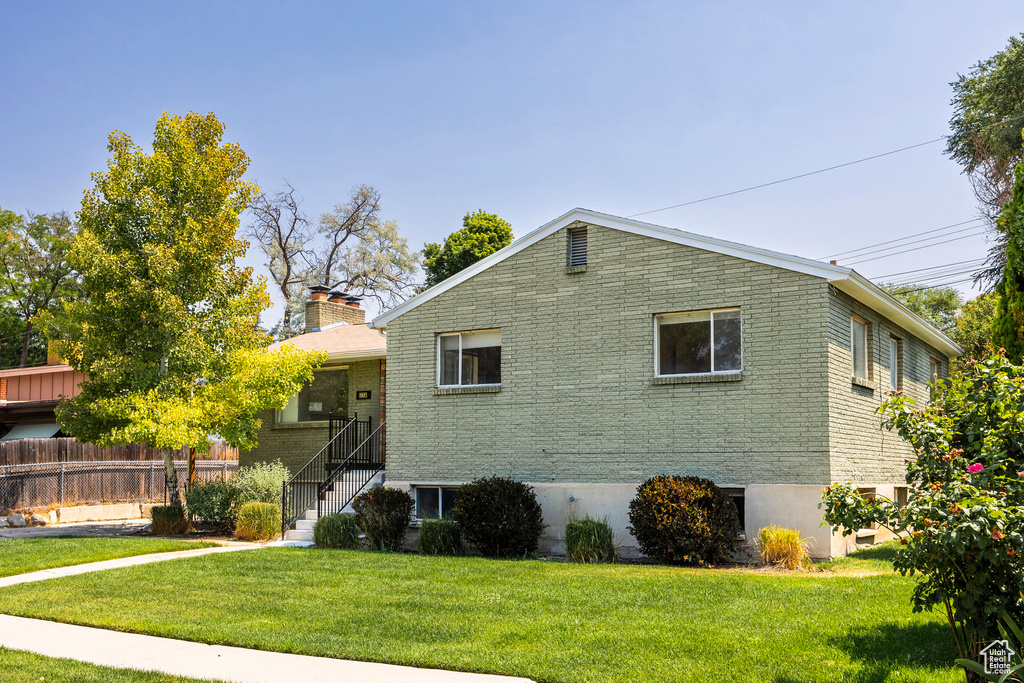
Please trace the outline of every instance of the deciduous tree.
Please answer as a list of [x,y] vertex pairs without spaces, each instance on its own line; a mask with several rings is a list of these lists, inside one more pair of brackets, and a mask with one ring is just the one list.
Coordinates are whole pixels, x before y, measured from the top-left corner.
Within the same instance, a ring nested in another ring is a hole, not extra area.
[[151,154],[117,130],[109,136],[108,170],[93,174],[94,187],[86,192],[79,215],[80,231],[70,246],[69,261],[82,275],[81,296],[40,317],[49,338],[58,342],[63,356],[88,378],[77,397],[60,402],[56,415],[65,430],[86,441],[107,445],[141,442],[164,450],[169,492],[176,503],[177,485],[171,450],[182,445],[203,453],[214,433],[243,448],[254,444],[261,410],[280,408],[310,379],[323,354],[302,353],[289,346],[278,352],[267,352],[269,336],[258,328],[259,314],[270,305],[263,280],[253,281],[251,269],[240,268],[235,260],[244,254],[245,243],[237,239],[238,218],[259,188],[242,178],[249,161],[237,144],[222,143],[223,127],[213,114],[164,115],[157,122]]
[[511,224],[496,215],[479,210],[468,214],[463,218],[463,228],[447,236],[442,244],[431,243],[425,244],[424,257],[426,276],[424,287],[433,286],[459,272],[512,242],[513,237]]
[[998,228],[996,221],[1003,207],[1012,197],[1014,182],[1014,168],[1024,158],[1021,133],[1024,124],[1024,35],[1011,37],[1003,51],[974,65],[966,75],[960,75],[951,85],[954,91],[952,102],[954,112],[950,122],[951,134],[948,139],[946,153],[960,165],[971,181],[981,214],[997,236],[990,251],[986,266],[977,276],[980,282],[991,287],[999,281],[1006,258],[1006,238]]
[[915,284],[898,285],[882,284],[881,287],[888,293],[937,328],[945,332],[949,331],[952,327],[963,302],[963,298],[959,291],[951,287],[933,288]]

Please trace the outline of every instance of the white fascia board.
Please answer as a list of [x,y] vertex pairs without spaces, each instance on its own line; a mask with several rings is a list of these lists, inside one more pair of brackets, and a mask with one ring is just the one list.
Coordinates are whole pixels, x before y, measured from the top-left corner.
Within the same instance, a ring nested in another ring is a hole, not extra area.
[[369,360],[382,359],[386,357],[386,351],[368,350],[366,351],[340,352],[328,353],[327,363],[344,362],[355,362]]
[[577,222],[595,226],[610,228],[777,267],[825,279],[844,292],[895,322],[950,357],[962,355],[962,350],[955,343],[930,324],[851,268],[750,246],[602,213],[586,209],[576,208],[531,232],[466,269],[377,317],[369,325],[374,328],[384,328],[390,321],[469,279],[475,275],[523,250],[550,235]]
[[959,346],[931,324],[873,283],[854,271],[851,271],[848,277],[829,280],[835,287],[902,327],[949,357],[961,356],[963,351]]
[[828,279],[844,277],[853,271],[849,268],[827,264],[817,261],[695,234],[589,210],[576,208],[538,228],[466,269],[377,317],[369,324],[372,328],[384,328],[391,320],[469,279],[478,273],[510,257],[552,234],[577,222],[600,227],[605,227],[758,262]]

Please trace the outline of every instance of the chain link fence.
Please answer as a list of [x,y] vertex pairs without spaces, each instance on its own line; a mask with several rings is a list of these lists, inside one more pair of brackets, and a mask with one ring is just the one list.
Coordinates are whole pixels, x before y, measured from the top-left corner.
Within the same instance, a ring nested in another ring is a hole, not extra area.
[[[112,503],[149,503],[166,504],[169,499],[163,460],[137,461],[104,461],[54,462],[0,466],[0,513],[12,510]],[[238,460],[196,460],[195,467],[197,482],[228,478],[238,472]],[[179,493],[183,495],[188,473],[186,461],[175,461],[175,469],[177,474]]]

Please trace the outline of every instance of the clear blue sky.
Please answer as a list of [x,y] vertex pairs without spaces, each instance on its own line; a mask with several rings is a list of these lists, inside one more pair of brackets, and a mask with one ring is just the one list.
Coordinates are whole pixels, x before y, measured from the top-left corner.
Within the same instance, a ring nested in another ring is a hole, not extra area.
[[[1024,3],[1016,2],[740,2],[554,3],[122,2],[5,2],[0,17],[0,206],[17,211],[76,210],[91,173],[105,166],[107,134],[118,128],[147,146],[160,112],[213,111],[251,158],[250,177],[272,191],[286,178],[300,190],[311,215],[328,210],[359,183],[371,183],[382,192],[384,209],[417,249],[457,229],[465,212],[482,208],[507,218],[519,236],[577,205],[624,216],[784,177],[939,137],[948,131],[950,81],[1024,29]],[[939,143],[803,180],[643,217],[651,222],[816,258],[975,217],[970,186]],[[987,245],[981,236],[856,267],[869,277],[982,256]]]

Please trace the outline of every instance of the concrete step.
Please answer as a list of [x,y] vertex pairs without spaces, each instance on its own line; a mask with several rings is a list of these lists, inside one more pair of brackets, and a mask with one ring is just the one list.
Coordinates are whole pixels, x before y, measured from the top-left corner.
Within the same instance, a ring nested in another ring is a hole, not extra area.
[[305,530],[299,529],[291,529],[286,532],[285,537],[285,541],[313,541],[313,533],[312,529]]
[[295,521],[295,530],[312,530],[317,521],[314,520],[304,519],[300,519]]

